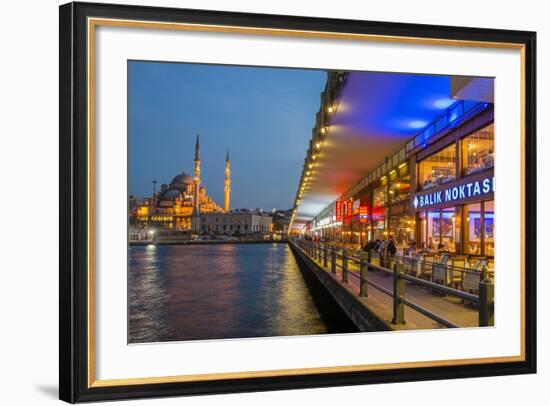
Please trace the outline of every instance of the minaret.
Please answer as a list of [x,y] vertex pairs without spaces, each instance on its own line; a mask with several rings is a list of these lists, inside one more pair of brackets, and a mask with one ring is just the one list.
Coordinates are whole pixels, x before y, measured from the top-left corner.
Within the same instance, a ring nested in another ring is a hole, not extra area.
[[230,171],[230,163],[229,150],[228,148],[226,156],[225,171],[224,192],[224,211],[227,212],[230,210],[230,186],[231,182],[230,177],[231,172]]
[[196,139],[195,153],[194,166],[194,195],[193,204],[192,223],[192,227],[193,231],[200,231],[200,172],[201,174],[200,165],[200,152],[199,135],[197,132]]

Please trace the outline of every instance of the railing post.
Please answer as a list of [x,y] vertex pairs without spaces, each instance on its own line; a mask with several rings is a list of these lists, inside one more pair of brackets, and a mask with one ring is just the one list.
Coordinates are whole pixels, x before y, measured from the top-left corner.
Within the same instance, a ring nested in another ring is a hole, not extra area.
[[317,244],[317,260],[320,261],[321,261],[322,255],[321,248],[321,244],[319,241]]
[[317,261],[317,252],[318,252],[317,248],[317,244],[314,240],[313,245],[313,260],[316,261]]
[[405,294],[405,280],[400,276],[403,272],[403,264],[399,264],[396,262],[394,266],[393,279],[393,315],[392,324],[405,324],[404,314],[405,306],[401,300]]
[[316,260],[319,261],[320,259],[320,243],[318,242],[317,241],[315,245],[316,249]]
[[336,248],[334,247],[332,247],[331,254],[331,273],[336,274]]
[[494,326],[494,284],[490,279],[486,277],[480,282],[479,287],[479,326],[481,327]]
[[348,256],[347,249],[344,249],[342,255],[342,277],[341,282],[344,283],[348,283]]
[[323,247],[323,266],[325,269],[328,265],[327,251],[327,247],[326,242]]
[[368,271],[368,263],[365,263],[364,259],[362,257],[360,260],[360,287],[359,296],[363,297],[367,297],[368,295],[367,289],[368,285],[367,279]]

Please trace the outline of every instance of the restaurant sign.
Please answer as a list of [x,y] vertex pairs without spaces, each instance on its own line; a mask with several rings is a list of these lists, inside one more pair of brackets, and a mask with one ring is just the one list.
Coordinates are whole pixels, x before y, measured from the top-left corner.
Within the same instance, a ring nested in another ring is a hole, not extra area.
[[442,189],[436,191],[423,194],[418,194],[414,197],[413,204],[416,209],[425,208],[443,204],[458,202],[468,199],[478,197],[482,197],[491,193],[494,193],[495,183],[493,175],[475,180],[466,180],[462,183],[458,184],[454,184]]
[[360,222],[362,223],[366,223],[368,220],[368,207],[366,206],[360,206],[359,208]]
[[336,201],[335,204],[335,216],[336,222],[338,222],[342,221],[342,201]]

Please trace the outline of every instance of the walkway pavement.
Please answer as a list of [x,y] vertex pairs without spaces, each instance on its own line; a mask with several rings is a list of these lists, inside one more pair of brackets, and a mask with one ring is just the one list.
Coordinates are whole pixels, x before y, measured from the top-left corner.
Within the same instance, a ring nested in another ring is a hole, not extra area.
[[[471,304],[465,304],[458,298],[437,293],[433,293],[431,289],[405,281],[405,298],[414,303],[461,327],[478,327],[478,309]],[[405,307],[405,325],[396,325],[391,323],[393,315],[393,298],[370,284],[367,289],[368,297],[359,298],[365,305],[391,328],[397,330],[445,328],[445,327],[406,305]],[[336,275],[330,272],[330,257],[326,268],[322,266],[322,261],[314,260],[318,266],[324,269],[330,276],[355,295],[359,296],[359,266],[350,260],[348,268],[348,284],[342,283],[341,257],[337,261]],[[368,283],[373,283],[393,293],[393,278],[391,274],[384,273],[377,271],[370,271],[367,277]]]

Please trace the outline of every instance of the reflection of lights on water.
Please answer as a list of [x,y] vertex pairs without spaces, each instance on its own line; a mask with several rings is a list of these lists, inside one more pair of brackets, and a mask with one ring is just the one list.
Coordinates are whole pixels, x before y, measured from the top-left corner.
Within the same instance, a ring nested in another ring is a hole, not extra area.
[[157,247],[151,244],[133,249],[130,259],[131,263],[130,289],[131,311],[130,328],[132,342],[198,339],[206,337],[235,338],[256,336],[259,330],[270,336],[325,333],[327,329],[311,296],[291,250],[286,244],[272,242],[268,244],[218,244],[206,246],[167,246]]

